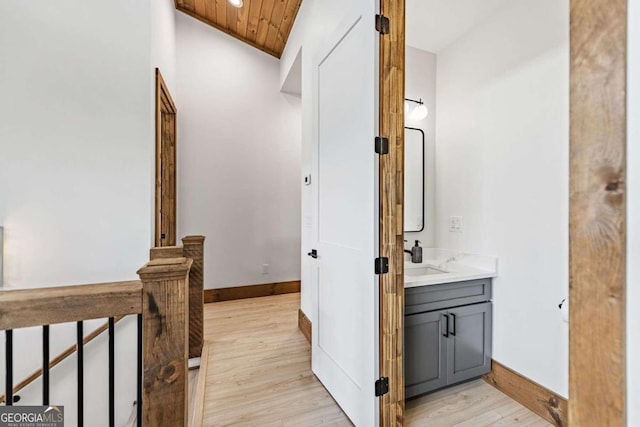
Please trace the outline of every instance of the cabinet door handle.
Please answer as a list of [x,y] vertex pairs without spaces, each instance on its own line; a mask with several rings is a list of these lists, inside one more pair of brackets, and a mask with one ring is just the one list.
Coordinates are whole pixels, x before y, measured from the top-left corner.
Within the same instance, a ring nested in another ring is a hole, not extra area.
[[447,314],[443,314],[443,315],[445,318],[445,333],[444,333],[441,335],[448,338],[449,336],[449,317]]
[[453,336],[457,335],[456,334],[456,315],[452,313],[451,312],[451,317],[452,331],[449,333]]

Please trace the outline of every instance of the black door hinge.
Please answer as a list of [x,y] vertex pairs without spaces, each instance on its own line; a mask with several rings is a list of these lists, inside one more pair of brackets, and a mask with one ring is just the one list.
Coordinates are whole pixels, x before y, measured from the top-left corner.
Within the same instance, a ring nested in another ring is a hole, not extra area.
[[376,17],[376,29],[379,33],[383,35],[385,34],[389,34],[390,30],[390,22],[389,18],[383,15],[377,14]]
[[379,275],[383,274],[387,274],[389,271],[389,261],[387,257],[379,257],[381,258],[376,258],[375,263],[375,274]]
[[385,155],[389,153],[389,139],[385,137],[376,137],[375,140],[375,151],[376,153],[381,155]]
[[376,381],[375,384],[375,396],[378,397],[388,393],[389,391],[389,379],[386,377],[382,377]]

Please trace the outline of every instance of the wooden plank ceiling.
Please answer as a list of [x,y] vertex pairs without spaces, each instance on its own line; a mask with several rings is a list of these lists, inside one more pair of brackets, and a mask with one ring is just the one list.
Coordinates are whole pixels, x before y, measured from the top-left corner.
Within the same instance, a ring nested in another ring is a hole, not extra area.
[[177,9],[222,31],[278,58],[281,56],[302,0],[244,0],[244,5],[239,8],[234,7],[226,0],[175,0]]

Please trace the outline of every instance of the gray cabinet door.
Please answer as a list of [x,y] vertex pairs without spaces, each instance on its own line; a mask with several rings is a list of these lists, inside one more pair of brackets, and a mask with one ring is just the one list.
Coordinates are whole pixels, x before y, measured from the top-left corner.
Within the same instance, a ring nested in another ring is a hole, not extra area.
[[405,343],[404,356],[405,378],[405,393],[407,399],[447,385],[447,362],[446,357],[447,347],[445,311],[435,311],[433,312],[423,313],[405,316]]
[[491,303],[483,303],[446,310],[449,317],[449,337],[447,341],[447,383],[451,384],[480,376],[491,371],[491,325],[492,307]]

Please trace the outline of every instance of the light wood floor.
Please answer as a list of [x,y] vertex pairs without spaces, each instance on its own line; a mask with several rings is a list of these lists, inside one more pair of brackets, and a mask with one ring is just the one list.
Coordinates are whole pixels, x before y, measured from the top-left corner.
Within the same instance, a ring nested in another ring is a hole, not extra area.
[[[351,426],[350,422],[310,370],[310,346],[297,328],[297,311],[299,307],[299,294],[284,295],[215,303],[205,305],[205,347],[209,360],[205,383],[203,425],[208,426],[312,427],[320,425],[339,426]],[[425,396],[407,403],[407,427],[431,427],[534,426],[549,426],[546,422],[486,383],[476,381]]]
[[286,295],[206,304],[204,313],[205,341],[210,344],[205,347],[209,353],[208,371],[206,377],[203,424],[207,426],[222,426],[301,427],[321,425],[350,426],[349,421],[310,370],[310,346],[297,328],[297,311],[299,307],[299,294]]
[[544,427],[552,425],[537,415],[482,380],[478,380],[452,387],[406,402],[406,425],[414,427],[422,426],[437,427],[452,427],[519,426]]

